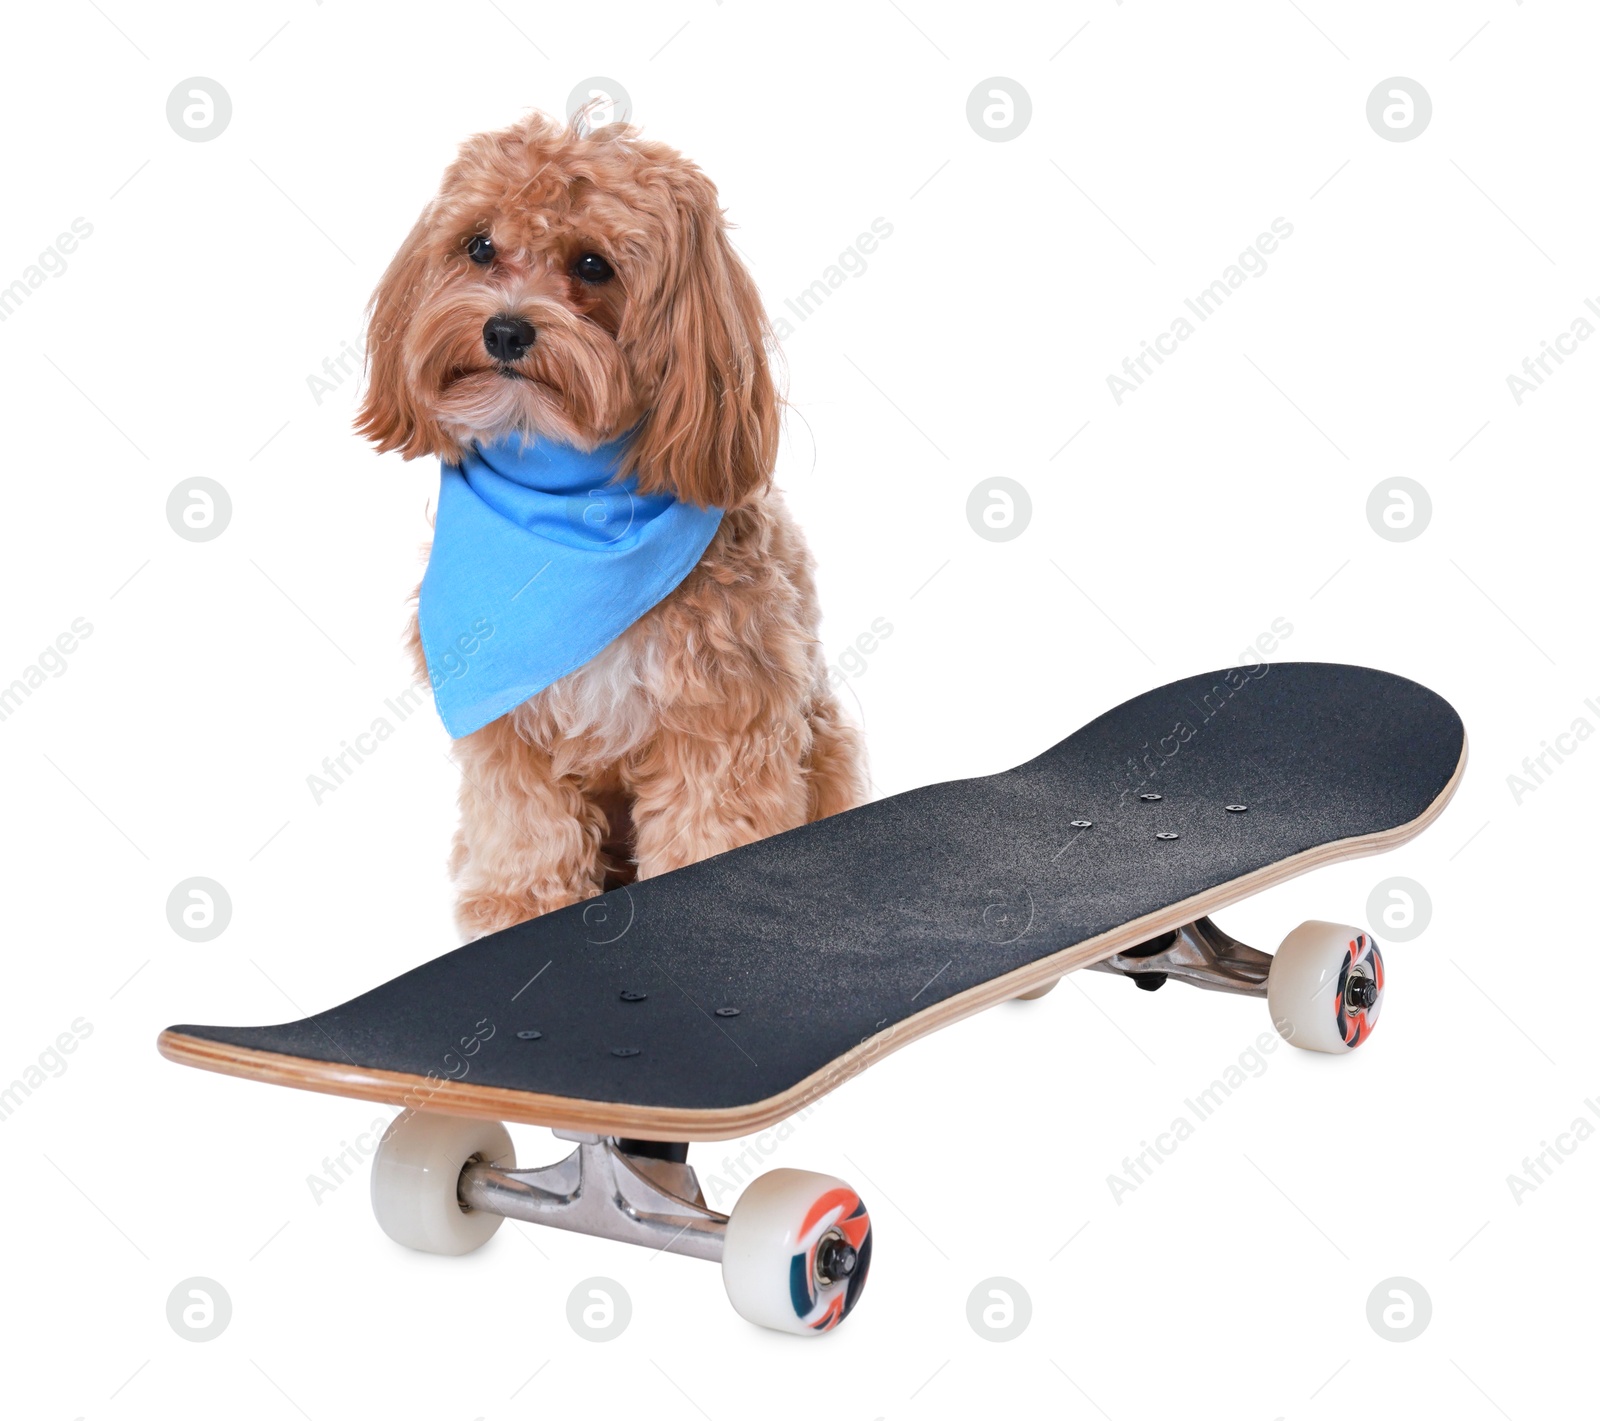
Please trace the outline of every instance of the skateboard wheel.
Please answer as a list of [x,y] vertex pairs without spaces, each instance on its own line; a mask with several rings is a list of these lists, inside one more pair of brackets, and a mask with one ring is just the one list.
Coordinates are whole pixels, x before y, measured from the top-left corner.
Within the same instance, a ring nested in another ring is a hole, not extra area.
[[1060,978],[1056,977],[1049,980],[1040,985],[1028,989],[1015,995],[1011,1000],[1018,1001],[1031,1001],[1039,999],[1050,993],[1059,984]]
[[505,1169],[515,1169],[514,1147],[504,1124],[494,1121],[407,1111],[396,1117],[382,1136],[371,1170],[371,1196],[374,1213],[381,1228],[392,1240],[414,1250],[445,1255],[463,1255],[483,1245],[501,1225],[503,1217],[463,1208],[457,1193],[461,1172],[470,1163],[481,1160]]
[[834,1329],[854,1307],[865,1284],[871,1256],[871,1222],[864,1203],[852,1188],[834,1177],[780,1167],[755,1178],[738,1199],[726,1225],[722,1269],[724,1285],[734,1309],[748,1321],[767,1328],[803,1335],[815,1335]]
[[1288,934],[1272,961],[1268,977],[1268,1002],[1275,1027],[1292,1045],[1338,1055],[1364,1043],[1376,1024],[1386,985],[1385,967],[1377,944],[1369,934],[1351,926],[1309,920]]

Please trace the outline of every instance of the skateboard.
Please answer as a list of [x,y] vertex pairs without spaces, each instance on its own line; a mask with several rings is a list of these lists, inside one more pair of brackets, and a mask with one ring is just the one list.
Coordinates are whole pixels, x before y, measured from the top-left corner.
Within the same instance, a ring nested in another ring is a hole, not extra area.
[[[1281,662],[1187,678],[1128,700],[1014,770],[904,792],[547,914],[457,949],[324,1013],[274,1027],[171,1026],[158,1047],[172,1061],[246,1078],[403,1106],[374,1155],[371,1199],[381,1227],[396,1241],[423,1252],[464,1253],[485,1243],[506,1216],[718,1261],[732,1306],[752,1323],[812,1336],[833,1329],[858,1301],[871,1263],[872,1223],[860,1195],[840,1179],[776,1167],[752,1180],[726,1217],[707,1206],[687,1158],[688,1143],[741,1136],[775,1125],[897,1048],[1008,998],[1040,996],[1065,973],[1085,966],[1126,976],[1148,991],[1170,980],[1267,999],[1274,1026],[1295,1046],[1341,1055],[1364,1044],[1378,1021],[1387,981],[1381,949],[1364,930],[1320,921],[1297,926],[1272,956],[1229,938],[1208,914],[1318,866],[1394,848],[1421,832],[1449,802],[1467,763],[1464,725],[1449,704],[1425,687],[1383,671],[1333,664]],[[546,1126],[577,1148],[556,1165],[518,1170],[504,1120]]]

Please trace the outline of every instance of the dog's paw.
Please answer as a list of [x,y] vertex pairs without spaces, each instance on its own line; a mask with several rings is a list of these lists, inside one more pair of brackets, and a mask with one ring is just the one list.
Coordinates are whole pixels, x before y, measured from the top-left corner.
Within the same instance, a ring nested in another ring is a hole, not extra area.
[[588,891],[559,895],[544,895],[529,893],[488,893],[463,896],[457,903],[455,914],[456,923],[465,941],[472,941],[516,925],[586,898],[597,896],[599,889],[592,886]]

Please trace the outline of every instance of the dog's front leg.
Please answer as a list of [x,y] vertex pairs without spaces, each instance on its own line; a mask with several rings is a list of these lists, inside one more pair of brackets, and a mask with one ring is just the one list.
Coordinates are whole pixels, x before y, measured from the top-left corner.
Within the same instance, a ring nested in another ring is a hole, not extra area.
[[639,878],[651,877],[807,822],[808,796],[804,766],[812,735],[805,721],[797,715],[792,721],[725,729],[708,725],[693,732],[664,728],[630,764],[629,786],[635,797],[633,808]]
[[458,891],[455,922],[469,941],[599,893],[602,870],[600,849],[605,826],[605,812],[585,796],[575,780],[555,774],[548,755],[522,740],[505,717],[456,742],[456,758],[461,770],[460,819],[451,855],[451,872]]

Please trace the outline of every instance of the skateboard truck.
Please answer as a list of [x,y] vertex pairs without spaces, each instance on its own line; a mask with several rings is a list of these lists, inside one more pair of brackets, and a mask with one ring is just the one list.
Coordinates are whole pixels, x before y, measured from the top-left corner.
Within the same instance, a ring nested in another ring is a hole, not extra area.
[[768,1169],[749,1181],[727,1216],[707,1207],[685,1146],[556,1129],[553,1133],[577,1147],[561,1161],[533,1168],[518,1168],[510,1135],[501,1121],[407,1109],[390,1123],[374,1157],[371,1188],[374,1213],[385,1233],[405,1247],[438,1254],[464,1254],[481,1246],[510,1218],[720,1263],[723,1282],[734,1309],[749,1321],[782,1331],[813,1334],[836,1327],[859,1299],[871,1262],[871,1221],[865,1204],[849,1184],[830,1176],[784,1167]]
[[[410,1246],[441,1252],[466,1252],[482,1243],[506,1217],[718,1262],[729,1298],[740,1315],[765,1327],[814,1335],[834,1328],[855,1305],[866,1279],[871,1257],[871,1223],[865,1205],[851,1187],[832,1177],[782,1167],[766,1171],[748,1184],[729,1216],[709,1208],[680,1146],[648,1146],[648,1155],[624,1147],[642,1142],[563,1130],[553,1132],[578,1147],[562,1160],[541,1167],[519,1170],[502,1124],[406,1113],[392,1123],[379,1152],[388,1151],[400,1167],[392,1172],[381,1157],[374,1166],[374,1206],[387,1233]],[[424,1158],[440,1166],[420,1180],[411,1165]],[[476,1142],[456,1176],[447,1164]]]
[[1096,969],[1129,977],[1143,990],[1156,990],[1171,976],[1205,989],[1267,999],[1278,1034],[1298,1046],[1338,1054],[1366,1041],[1377,1017],[1386,982],[1382,955],[1374,939],[1357,928],[1319,921],[1304,922],[1286,937],[1275,956],[1247,946],[1222,931],[1207,917],[1200,918],[1092,965]]
[[706,1207],[693,1168],[686,1163],[625,1153],[614,1138],[558,1130],[557,1137],[576,1143],[577,1148],[559,1162],[531,1169],[502,1169],[481,1161],[468,1164],[460,1176],[457,1193],[461,1207],[713,1261],[722,1259],[727,1217]]
[[1222,931],[1206,916],[1164,934],[1092,965],[1095,969],[1129,977],[1143,990],[1156,990],[1171,976],[1205,989],[1266,998],[1272,955],[1243,944]]
[[[713,1261],[723,1259],[728,1217],[707,1207],[693,1168],[684,1161],[636,1154],[623,1148],[617,1138],[557,1130],[557,1137],[577,1144],[577,1149],[557,1163],[530,1169],[502,1169],[478,1159],[463,1168],[456,1190],[460,1207]],[[861,1253],[842,1233],[830,1231],[817,1243],[814,1266],[818,1282],[824,1285],[847,1281],[860,1265]]]

